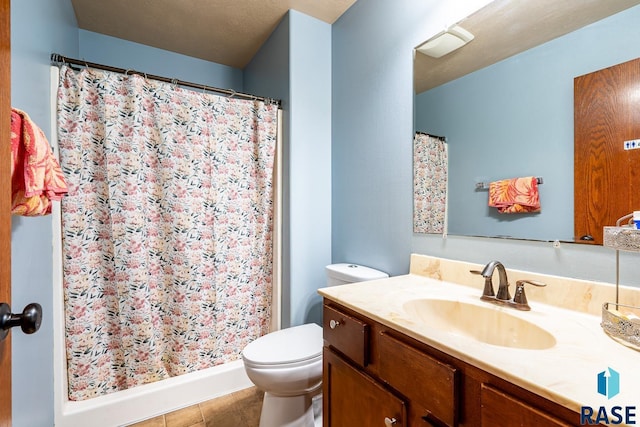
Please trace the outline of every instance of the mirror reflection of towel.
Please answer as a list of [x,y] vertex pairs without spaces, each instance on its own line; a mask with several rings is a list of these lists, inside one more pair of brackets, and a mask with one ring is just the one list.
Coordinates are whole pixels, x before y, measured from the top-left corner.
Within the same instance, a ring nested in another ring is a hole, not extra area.
[[32,121],[26,113],[14,108],[11,114],[11,138],[12,160],[11,166],[12,198],[12,214],[27,216],[38,216],[51,214],[51,200],[59,201],[68,190],[60,167],[42,130],[36,125]]
[[499,213],[523,213],[540,212],[540,206],[537,177],[526,177],[514,178],[491,182],[489,188],[489,207],[497,207]]

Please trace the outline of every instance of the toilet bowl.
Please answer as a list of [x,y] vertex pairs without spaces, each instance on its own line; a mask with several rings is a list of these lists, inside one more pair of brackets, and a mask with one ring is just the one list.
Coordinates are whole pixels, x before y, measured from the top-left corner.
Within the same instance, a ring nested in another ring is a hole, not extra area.
[[315,427],[315,418],[312,398],[320,392],[322,375],[322,328],[315,324],[306,324],[285,329],[268,334],[254,341],[245,347],[242,354],[246,372],[249,378],[257,387],[265,392],[259,427]]
[[[265,392],[259,427],[318,427],[322,426],[321,411],[322,353],[323,341],[322,328],[315,323],[311,323],[280,330],[265,335],[248,344],[242,352],[246,373],[255,386]],[[386,273],[366,267],[350,264],[333,264],[326,267],[327,279],[327,286],[331,286],[389,277]]]

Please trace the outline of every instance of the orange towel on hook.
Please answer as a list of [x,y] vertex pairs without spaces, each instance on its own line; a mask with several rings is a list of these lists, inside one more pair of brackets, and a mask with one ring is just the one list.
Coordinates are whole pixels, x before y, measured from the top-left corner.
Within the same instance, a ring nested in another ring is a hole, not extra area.
[[38,216],[51,214],[51,201],[59,201],[68,190],[59,163],[53,155],[51,148],[42,130],[36,126],[25,112],[14,108],[11,114],[11,142],[12,156],[11,173],[12,195],[12,214],[28,216]]
[[497,208],[500,213],[519,213],[540,212],[540,206],[537,177],[521,177],[491,182],[489,188],[489,206]]

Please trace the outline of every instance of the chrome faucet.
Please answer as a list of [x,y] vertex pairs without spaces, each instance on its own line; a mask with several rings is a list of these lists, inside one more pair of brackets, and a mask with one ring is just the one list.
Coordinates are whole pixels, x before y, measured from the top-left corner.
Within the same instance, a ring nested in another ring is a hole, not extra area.
[[[485,279],[484,290],[480,299],[503,305],[507,305],[517,309],[526,311],[530,310],[524,290],[524,285],[528,284],[540,287],[547,286],[544,283],[532,280],[518,280],[516,283],[516,291],[512,300],[509,290],[509,284],[506,270],[503,264],[498,261],[491,261],[484,267],[482,271],[474,270],[469,271],[474,274],[482,275]],[[499,285],[497,294],[494,293],[492,279],[494,271],[497,267],[499,275]]]
[[[506,269],[502,263],[498,261],[490,261],[484,268],[480,274],[485,278],[485,286],[487,280],[491,283],[493,274],[495,269],[498,268],[499,278],[499,286],[497,294],[495,296],[491,295],[485,295],[483,292],[482,299],[487,299],[486,296],[491,297],[488,299],[503,301],[509,301],[511,298],[509,290],[509,286]],[[493,286],[490,287],[493,289]]]

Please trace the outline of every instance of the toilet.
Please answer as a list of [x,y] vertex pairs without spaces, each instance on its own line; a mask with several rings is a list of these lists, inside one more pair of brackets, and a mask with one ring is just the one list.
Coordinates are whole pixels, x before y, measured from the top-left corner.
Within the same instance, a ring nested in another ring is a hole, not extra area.
[[[310,323],[279,330],[260,337],[246,346],[242,352],[242,357],[247,375],[257,388],[265,391],[259,427],[318,427],[322,425],[321,413],[322,357],[323,337],[322,328],[314,323]],[[326,286],[331,286],[390,277],[386,273],[367,267],[354,264],[341,263],[326,266]]]

